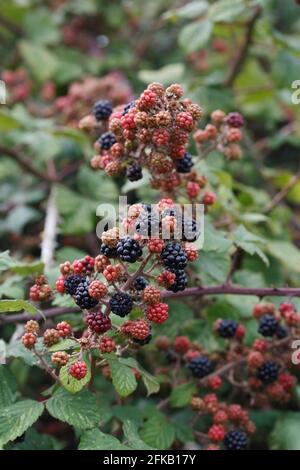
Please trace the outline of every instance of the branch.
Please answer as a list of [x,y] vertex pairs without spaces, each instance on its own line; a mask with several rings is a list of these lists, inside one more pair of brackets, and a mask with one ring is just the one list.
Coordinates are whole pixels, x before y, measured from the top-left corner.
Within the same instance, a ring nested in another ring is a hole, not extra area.
[[58,215],[55,198],[56,198],[56,191],[55,187],[52,187],[50,193],[47,205],[45,221],[41,247],[41,259],[45,266],[45,270],[52,266],[53,260],[53,256],[55,248],[56,242],[57,225],[58,219]]
[[79,308],[74,306],[74,308],[60,307],[51,308],[43,310],[40,314],[32,315],[25,313],[13,314],[9,314],[5,315],[5,314],[0,315],[0,325],[21,322],[26,322],[30,320],[42,321],[46,318],[51,318],[62,315],[70,313],[76,313],[82,310]]
[[246,27],[246,31],[244,40],[241,46],[238,50],[236,55],[229,69],[228,74],[223,83],[227,87],[231,87],[242,68],[246,60],[249,49],[252,43],[255,26],[256,22],[260,15],[262,10],[259,5],[254,8],[253,13],[247,22]]
[[11,149],[1,144],[0,145],[0,153],[4,154],[9,157],[16,161],[19,165],[22,168],[27,172],[31,174],[39,179],[43,181],[50,182],[58,182],[58,179],[53,176],[43,172],[34,167],[19,151],[15,149]]
[[12,22],[7,18],[2,15],[0,15],[0,25],[15,35],[20,36],[24,36],[24,30]]
[[296,185],[300,180],[300,170],[299,172],[292,176],[290,180],[286,186],[280,191],[276,194],[270,202],[265,208],[263,212],[267,214],[271,212],[274,208],[282,202],[282,201]]

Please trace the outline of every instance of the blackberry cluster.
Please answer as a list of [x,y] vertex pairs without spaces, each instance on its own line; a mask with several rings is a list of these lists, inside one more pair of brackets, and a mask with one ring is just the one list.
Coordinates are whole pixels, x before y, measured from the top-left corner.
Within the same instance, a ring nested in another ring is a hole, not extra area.
[[188,366],[191,371],[193,376],[198,378],[202,378],[206,376],[212,372],[213,368],[212,362],[206,357],[205,356],[201,356],[199,355],[192,359],[188,364]]
[[89,310],[90,309],[94,307],[98,304],[98,300],[95,299],[90,296],[88,290],[89,286],[89,282],[86,280],[82,280],[78,285],[74,297],[76,303],[80,308]]
[[183,158],[179,160],[176,161],[176,168],[179,173],[189,173],[192,167],[193,167],[193,163],[192,158],[190,154],[186,152]]
[[113,295],[109,301],[111,309],[112,312],[121,317],[124,317],[129,314],[133,307],[133,300],[131,296],[129,294],[120,292]]
[[226,435],[224,441],[224,445],[226,450],[244,450],[246,449],[248,444],[248,440],[247,436],[245,432],[238,430],[234,430],[236,431],[229,431]]
[[99,137],[99,142],[101,149],[105,150],[109,150],[116,141],[116,139],[113,133],[109,132],[105,132],[107,133],[102,134],[100,138]]
[[102,243],[100,247],[100,252],[109,258],[113,258],[117,257],[117,252],[116,247],[110,247],[107,245],[103,243]]
[[161,259],[163,263],[166,267],[181,270],[185,268],[187,264],[187,257],[180,244],[181,243],[174,242],[176,243],[167,243],[164,248],[161,254]]
[[108,119],[111,114],[113,110],[113,108],[112,103],[108,100],[100,100],[95,103],[95,104],[93,108],[93,113],[97,121]]
[[226,319],[222,320],[221,320],[218,326],[218,330],[217,331],[220,337],[225,338],[232,338],[235,336],[238,325],[237,321]]
[[186,286],[187,286],[188,280],[187,276],[184,270],[179,270],[170,268],[168,270],[176,275],[176,277],[175,281],[171,286],[167,287],[167,290],[169,290],[173,292],[176,292],[185,290]]
[[134,288],[139,291],[141,291],[145,289],[149,284],[149,283],[144,277],[140,276],[136,278],[134,284]]
[[135,182],[133,181],[137,181],[143,178],[143,175],[141,166],[135,163],[132,164],[132,165],[128,167],[126,171],[126,175],[129,180],[130,181]]
[[86,320],[87,323],[90,329],[94,332],[102,334],[111,329],[111,322],[110,318],[101,311],[92,311],[87,315]]
[[146,345],[151,341],[152,337],[152,336],[150,333],[146,338],[142,339],[132,338],[132,341],[142,346],[145,345]]
[[160,226],[159,222],[159,218],[157,214],[151,212],[151,205],[150,208],[144,207],[145,211],[141,213],[137,220],[135,227],[136,232],[140,235],[146,237],[154,237],[159,234],[159,230]]
[[78,275],[69,275],[64,281],[64,286],[66,293],[68,293],[70,295],[75,295],[78,285],[80,284],[82,280],[82,276]]
[[278,377],[279,369],[280,369],[279,365],[271,361],[267,361],[261,366],[257,369],[257,378],[261,380],[265,385],[270,384],[276,381]]
[[142,256],[142,250],[138,242],[132,238],[130,237],[126,237],[128,238],[121,239],[118,243],[116,248],[117,254],[120,258],[123,261],[131,263],[137,262],[135,261]]
[[267,337],[273,337],[276,332],[278,328],[279,324],[278,320],[272,315],[270,314],[265,314],[260,319],[258,332],[264,336]]

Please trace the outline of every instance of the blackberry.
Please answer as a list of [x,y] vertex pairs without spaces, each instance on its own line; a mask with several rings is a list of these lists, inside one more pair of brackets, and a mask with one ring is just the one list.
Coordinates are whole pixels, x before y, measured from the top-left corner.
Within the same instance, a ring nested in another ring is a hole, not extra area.
[[193,376],[198,378],[202,378],[206,376],[212,372],[213,367],[212,363],[207,357],[199,355],[192,359],[188,364],[188,366],[191,371]]
[[270,384],[276,381],[278,377],[278,373],[280,368],[279,365],[271,361],[266,361],[263,365],[258,368],[256,374],[258,379],[259,379],[265,384]]
[[175,282],[170,286],[166,289],[173,292],[183,291],[186,287],[187,286],[188,280],[187,276],[184,270],[169,269],[168,271],[169,271],[175,274],[176,276]]
[[176,168],[179,173],[189,173],[193,165],[193,163],[192,158],[190,154],[186,152],[183,158],[179,160],[176,160]]
[[275,334],[278,339],[282,339],[287,337],[289,333],[289,331],[287,327],[282,325],[279,325],[277,329]]
[[126,237],[128,238],[121,239],[118,243],[116,248],[117,254],[120,258],[123,261],[131,263],[137,262],[135,261],[142,256],[142,250],[138,242],[132,238],[130,237]]
[[71,295],[75,295],[78,285],[80,284],[83,278],[79,275],[69,275],[64,281],[64,287],[66,292]]
[[145,289],[148,285],[149,283],[144,277],[140,276],[136,278],[134,282],[134,288],[139,291],[141,291]]
[[93,109],[93,113],[97,121],[108,119],[111,114],[113,110],[113,108],[112,103],[108,100],[98,100],[94,105]]
[[129,102],[128,104],[126,104],[122,113],[123,116],[127,114],[131,108],[132,109],[134,106],[135,108],[135,101],[133,101]]
[[83,280],[78,284],[74,297],[76,303],[80,308],[89,310],[90,309],[94,307],[98,304],[98,300],[95,299],[90,296],[88,292],[89,284],[88,280]]
[[116,143],[116,139],[113,133],[109,132],[105,132],[107,133],[103,133],[99,139],[99,142],[101,149],[105,150],[109,150],[111,146],[115,143]]
[[90,329],[94,332],[102,334],[111,329],[111,321],[108,315],[105,315],[102,311],[98,310],[96,310],[88,313],[87,318],[86,316],[86,321]]
[[226,450],[245,450],[247,447],[248,443],[248,439],[246,433],[242,431],[238,430],[234,431],[230,431],[225,435],[224,444]]
[[161,259],[164,265],[169,268],[174,268],[180,270],[185,268],[187,264],[187,257],[180,244],[175,242],[176,243],[167,243],[162,251],[161,255]]
[[220,337],[225,338],[232,338],[235,336],[238,325],[236,321],[228,319],[225,319],[220,321],[217,331]]
[[129,314],[133,307],[133,300],[131,296],[129,294],[120,292],[113,295],[109,301],[111,309],[112,312],[121,317],[124,317]]
[[138,218],[135,227],[136,232],[140,235],[144,237],[160,238],[159,237],[159,219],[157,214],[150,210],[152,209],[148,207],[146,210],[148,212],[142,212]]
[[258,332],[264,336],[267,337],[271,337],[275,335],[277,328],[278,330],[279,323],[273,315],[269,314],[266,314],[261,317],[259,324]]
[[129,181],[137,181],[143,178],[142,170],[141,166],[135,163],[132,164],[132,165],[127,168],[126,174]]
[[100,247],[100,252],[109,258],[113,258],[117,257],[117,252],[116,247],[110,247],[103,243],[102,243]]
[[134,342],[142,346],[145,345],[146,345],[151,341],[152,337],[152,336],[150,333],[147,337],[141,340],[141,339],[132,338],[133,342]]

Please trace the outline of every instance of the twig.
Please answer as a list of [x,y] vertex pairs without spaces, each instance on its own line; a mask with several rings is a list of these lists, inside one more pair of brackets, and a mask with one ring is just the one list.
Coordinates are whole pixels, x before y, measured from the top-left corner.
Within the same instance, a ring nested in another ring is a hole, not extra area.
[[64,315],[70,313],[76,313],[82,310],[79,308],[74,306],[74,308],[60,307],[51,308],[43,310],[41,313],[35,315],[31,315],[27,313],[11,314],[6,315],[4,314],[0,315],[0,325],[21,322],[26,322],[29,320],[43,321],[45,317],[46,318],[52,318],[57,316]]
[[250,47],[252,43],[255,26],[256,22],[260,15],[262,10],[258,4],[254,9],[253,13],[247,22],[246,27],[246,31],[244,40],[241,46],[238,50],[236,55],[230,66],[228,74],[223,83],[227,87],[231,87],[242,68],[247,58],[247,54]]
[[41,259],[45,266],[46,271],[50,268],[53,262],[54,251],[56,244],[57,225],[58,219],[58,213],[56,205],[56,187],[52,186],[49,197],[47,205],[45,222],[42,242],[41,245]]
[[57,382],[61,382],[59,378],[51,367],[46,362],[41,354],[37,352],[36,348],[32,348],[34,353],[38,358],[41,364],[47,373],[49,373],[53,379]]
[[300,171],[293,175],[288,183],[282,190],[277,193],[263,211],[266,214],[270,213],[276,206],[280,204],[283,199],[284,199],[300,180]]
[[0,25],[12,33],[18,36],[24,36],[24,30],[12,22],[7,18],[2,15],[0,15]]

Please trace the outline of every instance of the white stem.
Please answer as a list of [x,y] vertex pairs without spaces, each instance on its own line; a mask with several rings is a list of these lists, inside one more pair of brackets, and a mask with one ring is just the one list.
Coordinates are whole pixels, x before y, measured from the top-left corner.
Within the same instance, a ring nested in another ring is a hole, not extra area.
[[43,234],[42,236],[41,251],[41,259],[45,266],[45,271],[50,268],[53,262],[54,250],[55,250],[58,218],[58,213],[56,205],[56,190],[55,186],[52,186],[48,200],[47,204],[46,215]]

